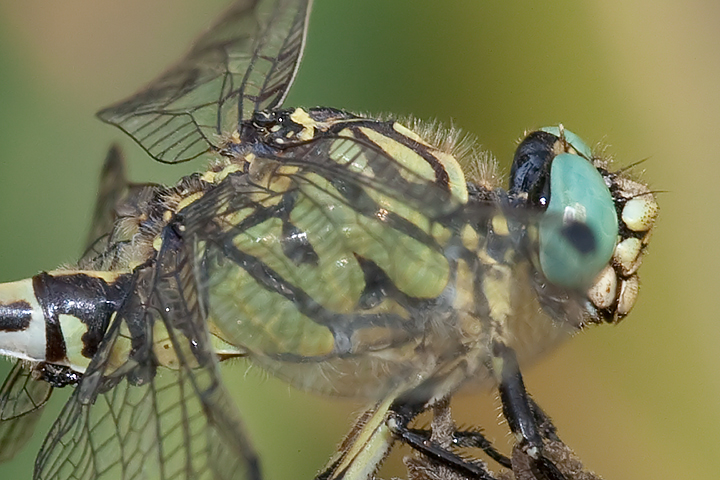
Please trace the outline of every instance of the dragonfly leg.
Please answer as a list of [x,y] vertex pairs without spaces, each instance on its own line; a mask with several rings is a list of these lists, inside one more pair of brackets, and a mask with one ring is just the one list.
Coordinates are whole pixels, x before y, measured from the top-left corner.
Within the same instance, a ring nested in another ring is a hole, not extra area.
[[[450,436],[446,441],[441,443],[435,434],[439,426],[436,421],[439,409],[443,409],[442,405],[434,407],[436,417],[433,421],[433,430],[408,428],[409,423],[425,408],[420,409],[411,405],[396,402],[391,406],[388,418],[388,425],[397,438],[428,459],[456,472],[464,478],[475,478],[483,480],[495,480],[494,476],[487,470],[482,462],[474,462],[462,457],[451,451],[446,443],[454,443],[456,431],[448,432]],[[474,432],[479,444],[491,444],[478,432]],[[443,401],[446,412],[448,399]],[[478,440],[482,437],[482,443]],[[441,423],[448,423],[449,420]],[[469,434],[463,437],[468,438]]]
[[514,351],[500,342],[496,342],[493,348],[495,373],[499,381],[499,391],[504,415],[512,432],[516,437],[520,448],[531,460],[533,464],[533,470],[538,472],[538,477],[550,480],[566,480],[566,478],[556,465],[544,455],[544,439],[557,440],[555,429],[549,418],[535,402],[531,400],[526,390]]
[[512,468],[510,459],[495,448],[491,441],[487,439],[479,429],[463,430],[458,430],[452,418],[450,410],[450,398],[448,397],[432,406],[433,416],[430,428],[408,428],[407,431],[419,442],[407,443],[417,450],[422,450],[414,446],[422,442],[426,444],[433,442],[447,450],[451,448],[459,448],[480,449],[489,457],[500,465],[509,469]]
[[430,441],[423,435],[417,435],[411,432],[407,431],[400,436],[402,441],[424,456],[468,478],[475,478],[483,480],[497,480],[481,463],[471,461],[458,455],[451,451]]
[[[496,449],[492,442],[485,437],[480,431],[474,430],[458,430],[452,433],[452,443],[454,447],[463,448],[475,448],[480,449],[489,457],[503,467],[508,468],[512,468],[511,459]],[[420,439],[424,438],[425,443],[431,441],[432,430],[409,428],[408,431],[412,433],[416,438]],[[414,444],[410,444],[405,442],[414,448]]]
[[467,430],[465,431],[456,431],[453,435],[453,442],[457,447],[478,448],[482,450],[486,455],[505,468],[512,468],[511,459],[497,450],[493,444],[481,432],[474,430]]

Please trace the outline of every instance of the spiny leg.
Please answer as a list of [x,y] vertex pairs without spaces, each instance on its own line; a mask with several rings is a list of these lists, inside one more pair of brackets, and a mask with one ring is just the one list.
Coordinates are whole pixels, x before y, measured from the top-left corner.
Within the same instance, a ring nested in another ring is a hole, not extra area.
[[497,341],[493,349],[493,365],[495,374],[499,381],[499,391],[504,415],[512,432],[516,436],[520,450],[528,456],[532,464],[533,473],[537,473],[537,478],[545,478],[549,480],[566,480],[566,478],[556,465],[544,455],[543,433],[552,437],[551,441],[557,439],[554,427],[545,413],[531,400],[526,391],[515,353],[512,349]]
[[461,431],[463,430],[454,432],[453,438],[455,446],[463,448],[479,448],[489,457],[502,466],[506,468],[511,468],[511,460],[505,455],[498,451],[495,447],[480,431],[470,430]]
[[505,468],[511,469],[511,459],[497,450],[491,441],[487,439],[479,429],[458,430],[452,418],[450,407],[450,396],[432,406],[432,419],[431,428],[409,428],[408,431],[415,435],[417,439],[424,438],[426,442],[434,441],[447,450],[457,448],[480,449],[490,458]]
[[[481,431],[475,430],[458,430],[452,433],[452,446],[459,448],[476,448],[481,450],[490,458],[503,467],[508,468],[512,468],[511,459],[496,449],[492,442],[485,437]],[[409,428],[408,431],[413,433],[418,439],[423,438],[428,442],[432,435],[432,430],[428,429],[423,429]]]
[[[399,440],[405,443],[427,459],[455,472],[463,478],[475,478],[485,480],[495,480],[494,476],[488,471],[482,462],[466,459],[450,450],[450,447],[456,444],[456,436],[457,432],[450,416],[449,407],[449,397],[433,405],[433,420],[431,430],[408,428],[409,423],[425,409],[425,405],[420,406],[397,401],[392,405],[388,418],[388,425]],[[475,437],[482,444],[492,445],[477,431]],[[409,468],[413,466],[412,462],[405,461]],[[469,434],[462,437],[468,439]],[[497,454],[501,454],[492,448]]]

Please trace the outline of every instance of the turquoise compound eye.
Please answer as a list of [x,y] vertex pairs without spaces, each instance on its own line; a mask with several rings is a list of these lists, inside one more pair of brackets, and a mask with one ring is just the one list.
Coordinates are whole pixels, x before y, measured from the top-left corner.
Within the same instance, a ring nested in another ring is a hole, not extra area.
[[[553,158],[550,173],[550,201],[540,226],[540,249],[539,254],[542,271],[549,281],[560,286],[579,289],[587,289],[612,257],[618,234],[618,220],[612,196],[601,174],[588,160],[575,154],[563,153]],[[589,150],[579,138],[565,130],[565,138],[579,153],[583,153],[583,148]],[[577,146],[573,143],[575,138],[580,142]]]

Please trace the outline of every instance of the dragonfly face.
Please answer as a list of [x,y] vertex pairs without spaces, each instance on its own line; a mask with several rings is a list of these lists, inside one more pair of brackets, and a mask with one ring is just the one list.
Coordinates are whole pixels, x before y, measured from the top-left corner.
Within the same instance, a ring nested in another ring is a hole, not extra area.
[[112,149],[106,162],[88,249],[76,269],[51,272],[0,287],[0,350],[30,363],[16,366],[0,393],[0,446],[8,457],[23,445],[18,432],[30,428],[53,386],[77,383],[73,394],[48,435],[36,462],[35,478],[262,478],[257,457],[218,374],[218,360],[242,355],[298,387],[322,393],[372,399],[378,403],[322,478],[367,478],[374,472],[396,435],[388,416],[412,404],[418,412],[472,382],[485,386],[500,384],[509,403],[520,407],[510,378],[521,378],[514,362],[529,363],[550,347],[588,324],[617,321],[629,312],[637,293],[637,271],[657,210],[648,188],[607,168],[577,136],[559,126],[532,133],[519,145],[507,192],[485,176],[469,178],[459,164],[474,154],[435,144],[399,122],[361,117],[334,108],[279,109],[300,64],[310,1],[237,1],[195,45],[188,55],[142,91],[100,112],[98,117],[130,134],[157,162],[176,163],[211,154],[215,159],[206,171],[186,177],[171,187],[127,183],[118,151]]

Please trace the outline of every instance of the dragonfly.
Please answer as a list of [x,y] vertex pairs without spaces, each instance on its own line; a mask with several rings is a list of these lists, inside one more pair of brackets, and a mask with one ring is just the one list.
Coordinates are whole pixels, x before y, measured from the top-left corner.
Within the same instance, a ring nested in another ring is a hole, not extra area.
[[546,454],[546,416],[525,391],[520,369],[577,331],[596,324],[615,324],[629,313],[638,295],[638,272],[658,210],[653,193],[624,169],[615,172],[576,135],[561,125],[529,132],[517,147],[507,188],[500,185],[493,167],[449,132],[420,123],[368,117],[329,107],[287,108],[282,105],[302,60],[311,0],[238,0],[197,40],[187,55],[137,93],[100,111],[97,117],[129,134],[154,161],[172,164],[210,157],[208,167],[169,186],[128,182],[120,150],[111,148],[104,165],[86,252],[75,265],[0,285],[0,353],[17,360],[0,391],[0,461],[10,458],[24,446],[54,388],[71,386],[71,396],[47,434],[35,462],[35,479],[189,478],[262,479],[261,454],[253,448],[239,412],[220,377],[219,363],[240,356],[302,390],[368,400],[370,405],[317,479],[370,479],[398,440],[475,478],[494,478],[479,463],[466,460],[409,425],[419,414],[438,405],[469,384],[498,389],[507,421],[520,449],[547,478],[564,478]]

